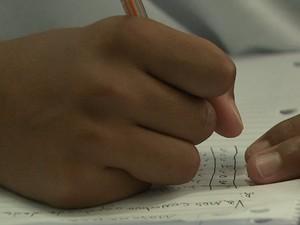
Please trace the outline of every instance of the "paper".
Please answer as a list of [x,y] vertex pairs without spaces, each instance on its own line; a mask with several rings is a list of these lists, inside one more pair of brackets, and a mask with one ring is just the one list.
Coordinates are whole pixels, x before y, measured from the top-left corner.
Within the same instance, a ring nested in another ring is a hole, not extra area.
[[300,60],[300,54],[281,55],[236,59],[238,72],[236,94],[236,98],[241,110],[245,125],[245,132],[238,138],[228,140],[214,134],[209,140],[198,146],[201,155],[202,163],[198,173],[192,182],[183,185],[160,187],[155,187],[147,192],[130,199],[85,210],[58,210],[44,206],[17,196],[4,190],[0,190],[0,224],[12,225],[19,224],[42,224],[46,225],[65,224],[147,224],[148,222],[157,224],[177,224],[175,221],[182,221],[178,224],[195,225],[217,225],[221,219],[223,224],[239,225],[248,224],[276,224],[295,225],[299,222],[300,212],[300,180],[296,180],[269,185],[253,186],[248,178],[245,170],[244,155],[245,148],[267,130],[278,122],[299,113],[300,83],[300,67],[296,65]]

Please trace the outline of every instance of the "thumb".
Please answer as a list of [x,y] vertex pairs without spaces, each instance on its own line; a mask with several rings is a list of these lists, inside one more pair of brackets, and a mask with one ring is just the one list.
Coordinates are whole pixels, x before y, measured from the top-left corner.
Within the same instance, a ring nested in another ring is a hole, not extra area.
[[213,106],[215,110],[217,119],[216,129],[215,131],[219,134],[225,137],[235,137],[239,135],[242,131],[243,129],[243,125],[240,114],[234,100],[233,87],[232,90],[224,94],[224,95],[212,98],[209,100],[210,102]]

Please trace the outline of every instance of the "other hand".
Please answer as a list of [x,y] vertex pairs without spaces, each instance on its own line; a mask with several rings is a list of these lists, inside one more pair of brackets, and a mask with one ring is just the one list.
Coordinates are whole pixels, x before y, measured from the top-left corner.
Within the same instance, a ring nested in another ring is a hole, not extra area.
[[257,183],[263,184],[292,179],[296,178],[300,178],[300,114],[294,117],[280,123],[268,131],[247,149],[245,157],[246,157],[248,173],[250,178]]

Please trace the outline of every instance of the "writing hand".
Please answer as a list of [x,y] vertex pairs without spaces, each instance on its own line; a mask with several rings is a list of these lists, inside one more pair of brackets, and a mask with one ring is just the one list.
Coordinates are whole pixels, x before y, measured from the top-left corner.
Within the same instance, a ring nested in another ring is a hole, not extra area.
[[55,30],[18,39],[0,43],[0,97],[1,101],[0,122],[0,184],[27,197],[58,207],[85,207],[121,199],[146,189],[151,184],[179,184],[189,181],[197,171],[199,164],[199,155],[194,146],[207,138],[215,130],[226,136],[235,136],[241,132],[242,127],[233,98],[233,88],[235,75],[234,66],[224,53],[206,40],[179,32],[155,22],[139,18],[113,17],[85,27]]
[[267,132],[248,148],[245,155],[247,163],[248,173],[250,177],[257,183],[261,184],[287,180],[300,177],[300,115],[299,115],[282,122],[275,126]]

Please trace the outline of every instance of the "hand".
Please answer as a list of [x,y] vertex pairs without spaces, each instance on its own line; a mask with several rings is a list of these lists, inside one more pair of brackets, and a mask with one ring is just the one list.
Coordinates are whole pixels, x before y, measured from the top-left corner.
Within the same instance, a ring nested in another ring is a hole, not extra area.
[[271,129],[248,148],[245,155],[247,163],[247,167],[249,176],[254,182],[261,184],[269,183],[297,178],[300,178],[300,115],[299,115],[282,122],[275,126]]
[[148,188],[150,184],[179,184],[189,181],[197,171],[199,164],[199,157],[194,145],[203,141],[215,130],[225,136],[236,136],[242,131],[242,125],[233,98],[233,89],[235,74],[233,63],[223,52],[206,40],[179,32],[153,21],[138,18],[114,17],[99,22],[86,27],[56,30],[0,43],[0,103],[0,184],[27,197],[58,207],[82,207],[91,206],[124,198]]

